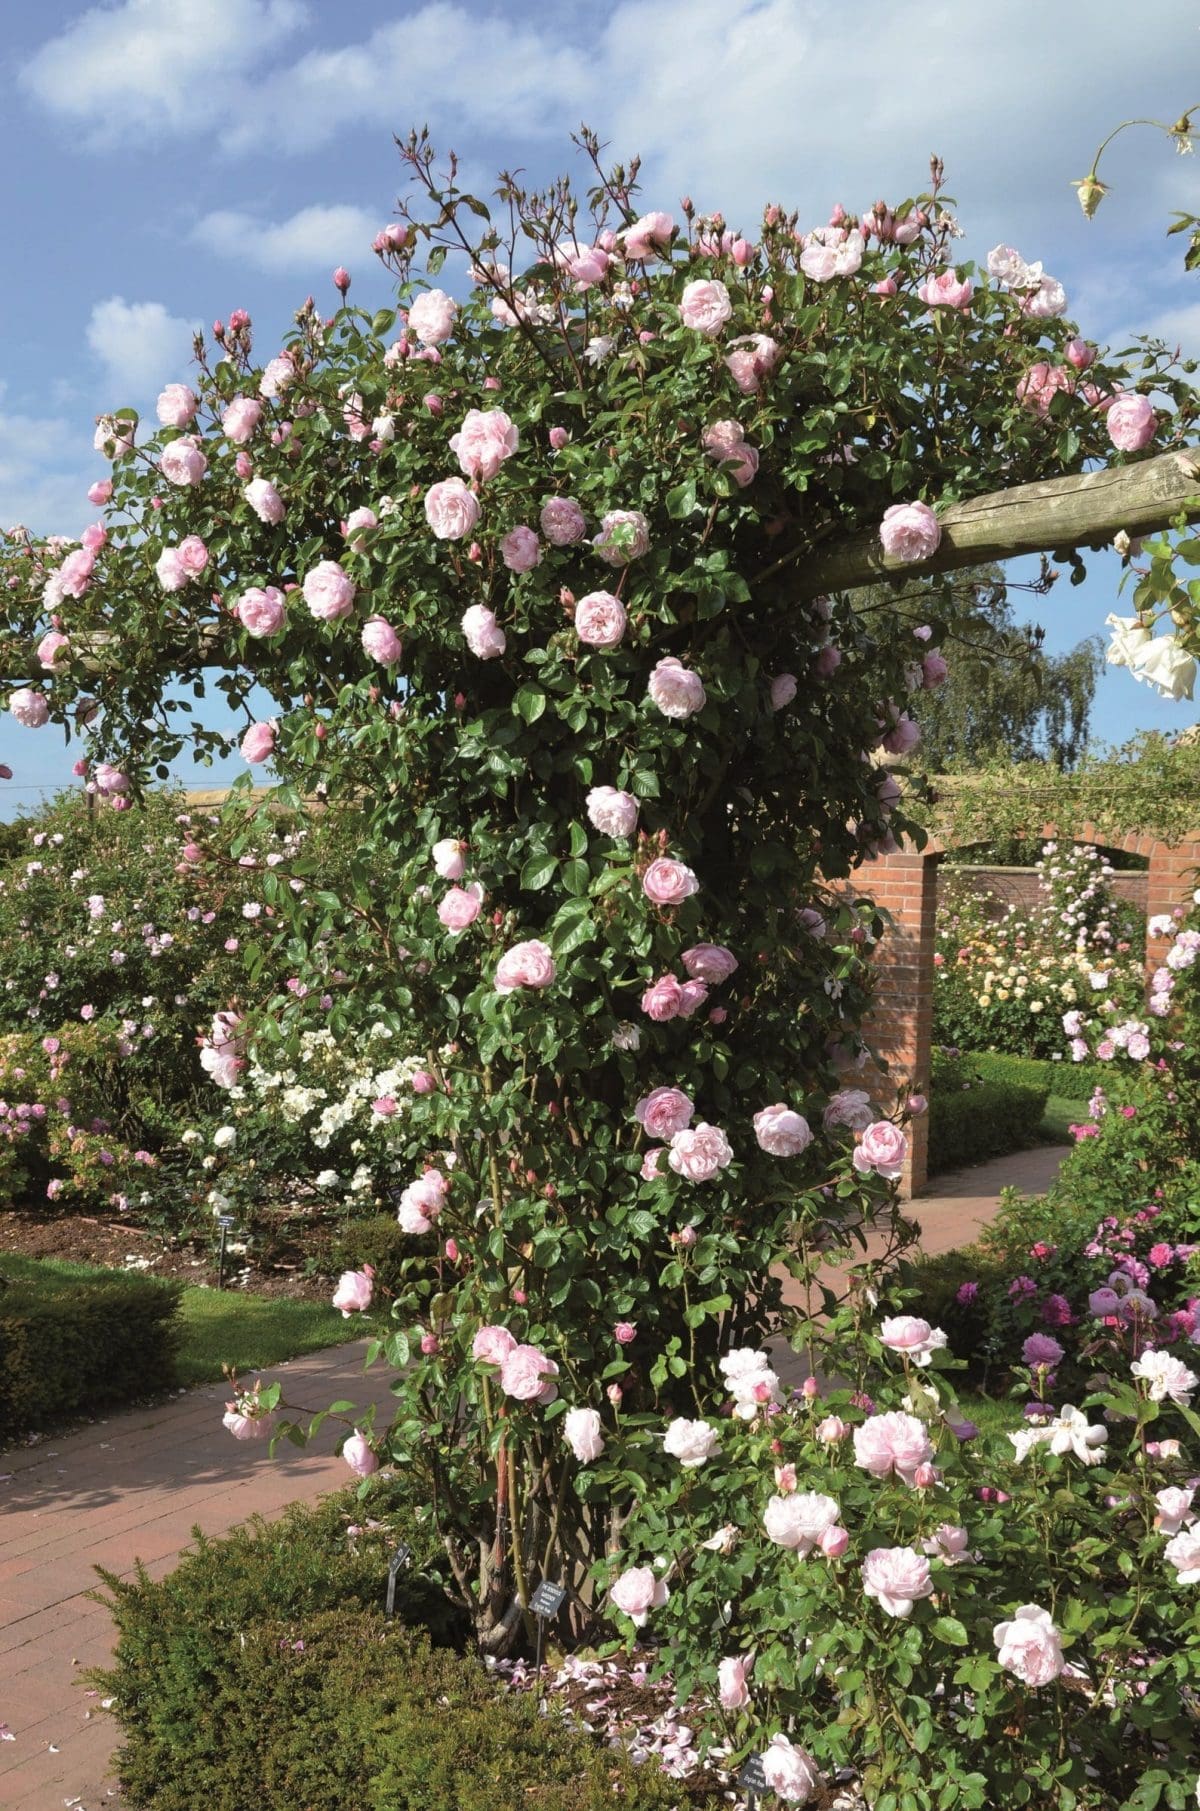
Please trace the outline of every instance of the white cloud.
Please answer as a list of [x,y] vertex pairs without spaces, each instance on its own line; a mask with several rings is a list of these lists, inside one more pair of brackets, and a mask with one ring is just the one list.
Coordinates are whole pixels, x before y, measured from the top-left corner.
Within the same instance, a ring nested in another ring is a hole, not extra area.
[[199,221],[192,236],[210,251],[272,273],[300,271],[365,259],[381,220],[350,204],[307,206],[279,223],[265,223],[244,212],[224,211],[212,212]]
[[32,416],[0,407],[0,529],[24,522],[33,532],[78,534],[93,512],[84,495],[91,479],[77,424],[60,418]]
[[211,126],[225,116],[230,106],[244,105],[239,79],[270,49],[302,27],[309,15],[303,0],[120,0],[120,4],[95,5],[47,42],[20,71],[20,83],[53,114],[84,126],[101,143],[126,142],[130,131],[159,130],[183,133]]
[[111,408],[146,399],[167,382],[185,380],[191,357],[195,324],[171,315],[161,302],[128,302],[116,295],[93,306],[86,331],[88,345],[105,366],[105,379],[112,389]]

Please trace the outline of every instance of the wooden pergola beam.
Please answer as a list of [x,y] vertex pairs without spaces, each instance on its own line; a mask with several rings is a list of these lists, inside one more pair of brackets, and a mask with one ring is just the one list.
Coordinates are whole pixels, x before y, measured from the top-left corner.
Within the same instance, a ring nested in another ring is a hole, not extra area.
[[1200,519],[1200,449],[1180,449],[1139,462],[1017,486],[952,506],[941,516],[942,536],[937,552],[927,561],[907,563],[885,554],[876,533],[860,534],[805,556],[797,551],[796,590],[800,599],[856,589],[893,577],[918,577],[1068,548],[1103,545],[1122,529],[1134,538],[1163,530],[1183,511],[1190,521]]

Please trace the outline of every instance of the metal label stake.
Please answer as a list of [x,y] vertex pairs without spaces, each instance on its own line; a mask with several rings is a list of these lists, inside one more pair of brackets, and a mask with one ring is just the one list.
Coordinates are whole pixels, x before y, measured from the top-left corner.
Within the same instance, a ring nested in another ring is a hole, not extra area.
[[758,1755],[752,1755],[746,1759],[738,1776],[738,1783],[745,1790],[747,1797],[747,1811],[755,1811],[758,1795],[766,1792],[769,1788],[765,1776],[762,1757]]
[[226,1244],[228,1232],[235,1224],[234,1216],[222,1214],[218,1217],[219,1237],[218,1280],[218,1290],[223,1290],[224,1282],[226,1255]]
[[545,1626],[547,1621],[556,1615],[566,1595],[563,1585],[544,1580],[531,1595],[530,1608],[534,1613],[537,1624],[536,1666],[539,1677],[542,1668]]
[[393,1552],[389,1561],[386,1593],[385,1614],[388,1618],[394,1617],[396,1585],[399,1572],[410,1564],[412,1557],[411,1547],[402,1541]]

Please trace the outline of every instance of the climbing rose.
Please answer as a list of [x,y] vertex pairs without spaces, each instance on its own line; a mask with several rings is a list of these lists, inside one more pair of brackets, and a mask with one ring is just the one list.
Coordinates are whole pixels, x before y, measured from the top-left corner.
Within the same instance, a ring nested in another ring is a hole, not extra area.
[[725,1135],[717,1128],[700,1121],[694,1128],[675,1133],[671,1140],[668,1161],[670,1167],[686,1180],[697,1182],[709,1180],[732,1162],[733,1152]]
[[689,1126],[695,1106],[681,1090],[668,1087],[659,1087],[637,1102],[634,1112],[637,1119],[649,1136],[658,1139],[669,1139]]
[[357,1427],[343,1445],[341,1456],[356,1477],[365,1478],[371,1475],[379,1469],[380,1461],[366,1438]]
[[550,950],[546,944],[538,940],[529,940],[515,945],[501,956],[495,974],[494,983],[496,991],[502,994],[508,994],[521,987],[539,989],[549,985],[555,980],[555,966]]
[[574,499],[556,496],[548,499],[542,507],[539,518],[542,533],[551,544],[559,547],[573,544],[581,540],[586,532],[586,523],[582,509]]
[[362,647],[367,655],[385,665],[393,665],[401,659],[403,650],[402,643],[394,628],[382,616],[371,616],[364,625],[361,634]]
[[418,296],[409,307],[407,323],[409,330],[425,345],[438,345],[448,339],[454,331],[457,305],[447,294],[439,289],[431,289]]
[[500,1384],[505,1393],[520,1401],[536,1401],[543,1405],[553,1401],[557,1393],[557,1387],[551,1380],[559,1374],[559,1366],[536,1346],[515,1344],[501,1359]]
[[1153,437],[1156,424],[1155,410],[1147,398],[1136,394],[1126,394],[1118,397],[1107,410],[1105,420],[1110,439],[1118,451],[1135,452],[1145,447]]
[[933,1586],[928,1558],[906,1547],[871,1549],[862,1565],[863,1594],[875,1598],[886,1613],[898,1619],[910,1616],[916,1601],[932,1594]]
[[708,338],[716,338],[732,313],[732,304],[726,284],[716,280],[700,279],[685,284],[680,300],[679,311],[681,324]]
[[589,821],[599,832],[615,837],[630,837],[637,827],[638,808],[637,801],[632,795],[609,786],[591,788],[586,796],[585,805]]
[[259,1408],[257,1396],[245,1396],[227,1404],[222,1424],[237,1439],[243,1441],[257,1440],[269,1437],[273,1431],[276,1415]]
[[838,1503],[829,1496],[808,1490],[770,1497],[763,1515],[764,1530],[771,1542],[797,1553],[800,1558],[807,1557],[828,1530],[839,1523],[841,1512]]
[[235,613],[248,634],[256,638],[263,638],[275,634],[283,624],[285,613],[285,600],[282,592],[276,587],[250,587],[235,605]]
[[1148,1385],[1148,1395],[1151,1400],[1160,1401],[1168,1399],[1179,1405],[1189,1406],[1192,1394],[1200,1380],[1181,1360],[1164,1351],[1146,1350],[1131,1366],[1131,1374]]
[[732,469],[730,474],[740,488],[745,488],[757,474],[759,463],[759,451],[746,441],[736,420],[729,419],[716,422],[705,431],[703,443],[707,455],[721,465]]
[[907,1148],[904,1133],[890,1121],[883,1120],[868,1124],[852,1157],[853,1166],[863,1175],[872,1170],[881,1176],[890,1179],[896,1179],[901,1175]]
[[296,381],[297,370],[289,354],[283,353],[269,360],[264,368],[259,387],[260,395],[267,399],[274,400]]
[[593,542],[594,550],[609,564],[622,566],[643,555],[649,548],[649,528],[645,516],[637,510],[617,510],[606,513],[602,519],[599,532]]
[[805,275],[815,282],[827,282],[838,276],[850,276],[855,274],[861,266],[865,248],[863,234],[856,228],[849,231],[839,226],[829,226],[816,229],[808,235],[800,259],[800,266]]
[[699,675],[687,668],[676,657],[670,656],[659,661],[651,673],[648,684],[648,694],[659,710],[670,719],[682,720],[703,709],[706,702],[706,692]]
[[947,1348],[948,1337],[941,1329],[933,1328],[927,1320],[916,1316],[902,1315],[882,1320],[879,1337],[887,1348],[911,1359],[917,1364],[928,1365],[935,1351]]
[[501,558],[508,569],[516,573],[523,573],[534,569],[541,563],[542,553],[536,533],[527,525],[519,525],[502,538],[500,545]]
[[441,923],[453,934],[459,934],[473,923],[481,910],[483,895],[482,888],[477,885],[467,889],[452,887],[437,907],[437,915]]
[[465,872],[465,844],[459,839],[448,838],[440,840],[432,846],[431,857],[436,872],[441,878],[455,881],[461,878]]
[[568,1411],[563,1418],[563,1434],[576,1459],[584,1463],[589,1463],[600,1457],[604,1450],[605,1442],[602,1434],[600,1414],[593,1408],[576,1408]]
[[576,603],[574,622],[577,634],[584,643],[600,648],[615,647],[622,640],[627,624],[626,612],[619,599],[612,594],[603,591],[587,594]]
[[183,436],[167,444],[160,455],[160,467],[163,477],[172,484],[185,487],[200,484],[207,470],[208,461],[195,436]]
[[254,478],[244,488],[243,495],[258,518],[267,525],[274,525],[283,521],[286,512],[284,503],[275,485],[268,480],[261,478]]
[[199,406],[198,399],[188,386],[181,383],[173,383],[166,386],[157,398],[156,407],[157,418],[162,425],[177,428],[184,428],[193,420]]
[[763,378],[773,370],[780,356],[780,348],[776,341],[765,335],[752,334],[731,341],[724,361],[741,393],[749,395],[760,392]]
[[305,576],[302,588],[303,595],[313,617],[320,620],[333,621],[346,616],[351,612],[356,591],[355,583],[338,563],[326,560],[321,562]]
[[853,1441],[856,1464],[877,1477],[884,1478],[894,1473],[911,1485],[917,1467],[933,1460],[933,1450],[924,1424],[915,1417],[901,1410],[871,1416],[854,1430]]
[[373,1293],[373,1272],[370,1266],[365,1266],[360,1270],[349,1270],[341,1274],[332,1299],[332,1306],[341,1312],[344,1318],[349,1318],[352,1313],[366,1311],[370,1306]]
[[699,890],[699,882],[691,868],[680,862],[667,858],[658,858],[650,864],[642,878],[642,885],[645,896],[658,906],[677,906]]
[[948,676],[949,668],[945,659],[938,651],[932,651],[923,657],[921,670],[923,689],[931,690],[941,685]]
[[1027,1685],[1036,1688],[1050,1683],[1062,1673],[1065,1665],[1060,1634],[1053,1622],[1050,1613],[1036,1605],[1026,1604],[1016,1609],[1011,1620],[999,1623],[993,1627],[993,1639],[998,1651],[999,1664]]
[[880,540],[886,555],[907,562],[924,561],[935,553],[941,540],[941,528],[933,511],[923,502],[892,505],[885,513],[879,529]]
[[727,1710],[744,1709],[750,1702],[750,1695],[746,1682],[747,1676],[752,1669],[754,1662],[753,1656],[724,1657],[718,1664],[718,1693],[721,1707]]
[[1176,1570],[1176,1583],[1182,1585],[1200,1583],[1200,1525],[1193,1525],[1182,1530],[1166,1543],[1163,1556]]
[[644,1626],[650,1609],[660,1607],[668,1601],[669,1593],[666,1583],[656,1578],[651,1567],[635,1567],[627,1570],[615,1580],[610,1590],[610,1598],[615,1607],[630,1617],[636,1627]]
[[943,306],[963,310],[969,306],[973,293],[973,285],[969,279],[960,280],[952,269],[927,278],[917,289],[918,296],[930,308]]
[[69,654],[70,646],[69,637],[54,631],[45,634],[37,645],[36,656],[40,665],[46,670],[53,670],[57,662],[66,658]]
[[771,709],[776,711],[784,708],[794,700],[798,687],[797,677],[789,672],[774,676],[770,681],[769,694]]
[[506,1328],[496,1325],[485,1325],[478,1329],[473,1339],[472,1356],[477,1362],[485,1362],[499,1366],[517,1343],[514,1337]]
[[487,481],[498,473],[503,463],[517,451],[519,446],[519,429],[503,410],[468,410],[459,432],[450,438],[450,447],[457,455],[461,470],[467,477]]
[[737,958],[724,946],[712,944],[700,944],[682,952],[680,959],[689,976],[713,985],[719,985],[740,967]]
[[480,504],[461,477],[452,477],[433,484],[425,494],[424,509],[427,521],[437,539],[459,540],[471,533],[478,522],[480,514]]
[[507,644],[506,637],[493,612],[485,606],[476,604],[468,607],[463,616],[461,626],[469,648],[479,659],[497,658],[505,652]]
[[268,760],[273,753],[276,743],[276,726],[274,720],[253,723],[245,733],[240,744],[240,753],[249,764],[256,764]]
[[1169,1487],[1160,1490],[1154,1495],[1157,1506],[1156,1527],[1165,1536],[1175,1535],[1184,1527],[1196,1521],[1192,1506],[1195,1494],[1195,1486],[1185,1488]]
[[805,1118],[782,1102],[756,1112],[753,1121],[756,1139],[761,1148],[768,1153],[780,1157],[787,1157],[803,1154],[812,1140],[811,1130]]
[[239,396],[231,400],[222,413],[222,429],[227,439],[234,444],[245,444],[251,439],[262,417],[263,405],[256,399]]
[[702,1465],[719,1450],[719,1432],[704,1420],[689,1420],[685,1418],[676,1418],[670,1422],[664,1437],[664,1452],[679,1460],[684,1469],[695,1469]]
[[648,259],[655,257],[663,246],[668,245],[675,232],[675,223],[672,217],[664,212],[656,211],[643,215],[622,233],[626,260]]
[[819,1775],[815,1762],[804,1749],[792,1743],[784,1734],[776,1733],[761,1755],[763,1774],[769,1788],[784,1800],[798,1804],[807,1802],[818,1789]]
[[1045,419],[1056,394],[1063,392],[1070,393],[1074,387],[1071,375],[1064,368],[1039,360],[1018,380],[1015,393],[1018,401],[1033,414]]

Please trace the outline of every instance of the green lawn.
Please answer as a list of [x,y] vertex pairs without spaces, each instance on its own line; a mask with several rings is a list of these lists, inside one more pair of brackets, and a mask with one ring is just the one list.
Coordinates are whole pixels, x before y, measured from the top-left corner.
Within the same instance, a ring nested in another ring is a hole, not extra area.
[[[248,1372],[361,1336],[362,1327],[355,1318],[346,1319],[326,1304],[249,1295],[236,1290],[222,1291],[189,1286],[184,1291],[180,1317],[182,1336],[177,1365],[179,1383],[189,1385],[220,1380],[223,1364]],[[0,1257],[0,1274],[35,1283],[51,1293],[75,1281],[113,1275],[111,1271],[60,1260],[37,1260],[6,1254]]]
[[1071,1143],[1069,1125],[1086,1121],[1088,1117],[1088,1102],[1072,1099],[1053,1093],[1048,1097],[1040,1130],[1047,1140],[1059,1143]]

